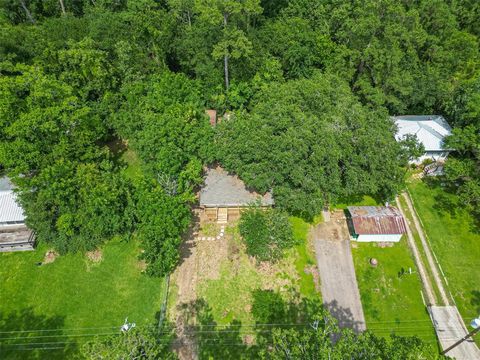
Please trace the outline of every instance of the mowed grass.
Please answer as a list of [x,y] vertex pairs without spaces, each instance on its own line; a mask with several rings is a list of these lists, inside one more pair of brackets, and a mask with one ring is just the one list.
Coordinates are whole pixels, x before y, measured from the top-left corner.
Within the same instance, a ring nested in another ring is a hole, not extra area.
[[[479,230],[475,228],[471,214],[463,208],[456,206],[457,200],[455,195],[448,193],[437,184],[430,186],[421,181],[415,181],[408,184],[408,188],[414,203],[415,208],[421,220],[428,239],[435,254],[447,279],[449,288],[462,316],[467,324],[475,317],[480,314],[480,235]],[[477,335],[476,341],[480,345],[480,339]]]
[[[356,243],[352,250],[356,272],[367,328],[380,336],[387,336],[392,333],[405,336],[417,336],[429,343],[436,349],[436,339],[433,327],[426,309],[423,303],[421,292],[421,283],[405,239],[403,239],[391,247],[380,248],[374,243]],[[372,258],[378,259],[378,267],[372,267],[368,261]]]
[[[141,267],[137,258],[140,251],[135,241],[125,242],[115,239],[103,246],[103,260],[99,263],[94,263],[82,254],[70,254],[58,257],[53,263],[37,266],[43,259],[48,247],[42,244],[34,252],[10,253],[0,254],[0,331],[28,331],[23,333],[1,333],[3,339],[8,334],[12,341],[18,343],[29,342],[44,343],[52,340],[79,343],[92,339],[92,334],[118,333],[120,327],[126,318],[140,326],[153,323],[161,305],[163,288],[163,279],[150,278],[141,273]],[[30,351],[11,351],[13,346],[7,346],[2,355],[8,358],[27,358],[34,353]],[[49,354],[44,358],[66,357],[61,349],[43,354]],[[51,336],[27,340],[23,337],[38,337],[46,334]],[[29,332],[38,329],[56,331]]]

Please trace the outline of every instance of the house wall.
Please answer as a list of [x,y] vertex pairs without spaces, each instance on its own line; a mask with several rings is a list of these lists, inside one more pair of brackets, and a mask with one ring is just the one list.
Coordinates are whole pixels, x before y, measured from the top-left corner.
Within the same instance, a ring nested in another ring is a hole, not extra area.
[[[236,221],[240,219],[241,215],[242,212],[248,208],[248,206],[244,206],[246,207],[205,207],[204,206],[203,211],[208,220],[209,221],[216,222],[218,219],[219,208],[224,209],[226,208],[227,214],[227,221]],[[260,207],[263,209],[267,209],[269,207]]]
[[402,234],[379,234],[381,235],[373,234],[363,234],[358,236],[355,241],[362,242],[399,242],[402,236]]

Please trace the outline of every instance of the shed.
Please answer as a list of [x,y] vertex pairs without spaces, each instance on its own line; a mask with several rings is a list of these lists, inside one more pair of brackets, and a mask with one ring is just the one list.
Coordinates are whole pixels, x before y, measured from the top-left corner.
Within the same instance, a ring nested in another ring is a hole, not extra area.
[[451,127],[442,115],[403,115],[401,116],[395,116],[392,118],[397,127],[396,140],[399,141],[406,135],[416,135],[419,142],[423,144],[425,148],[425,154],[411,162],[418,164],[422,163],[424,160],[429,159],[441,162],[445,160],[451,150],[444,148],[444,141],[445,137],[451,135]]
[[0,252],[29,250],[33,250],[34,242],[34,235],[32,231],[28,229],[25,223],[25,216],[22,208],[18,203],[16,194],[14,191],[14,186],[7,177],[2,177],[0,180]]
[[242,208],[246,208],[253,203],[258,202],[263,207],[269,207],[275,205],[272,195],[269,191],[263,195],[247,189],[243,181],[237,176],[229,173],[219,166],[207,169],[204,185],[200,192],[199,199],[200,206],[209,220],[224,223],[230,220],[238,219]]
[[402,235],[406,233],[406,224],[403,217],[397,208],[389,206],[351,206],[347,208],[349,215],[348,220],[350,231],[354,239],[360,242],[397,242],[401,240]]

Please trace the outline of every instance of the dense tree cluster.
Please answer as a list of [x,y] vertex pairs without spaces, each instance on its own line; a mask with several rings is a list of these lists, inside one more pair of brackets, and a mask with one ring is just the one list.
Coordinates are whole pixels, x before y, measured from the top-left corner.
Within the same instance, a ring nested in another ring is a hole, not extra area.
[[276,209],[263,209],[253,205],[249,209],[242,213],[239,226],[240,233],[246,244],[248,254],[255,257],[261,261],[273,261],[277,260],[281,257],[283,250],[292,247],[295,243],[292,228],[287,214]]
[[[178,256],[177,245],[190,220],[189,207],[202,180],[202,166],[217,160],[261,193],[271,189],[280,208],[309,219],[327,204],[365,193],[387,200],[402,187],[404,163],[418,148],[412,138],[399,145],[393,139],[393,127],[387,116],[404,113],[442,113],[456,127],[448,145],[457,150],[446,168],[448,179],[456,188],[464,204],[479,209],[479,119],[480,113],[479,28],[480,8],[475,0],[367,0],[346,2],[341,0],[162,0],[114,1],[106,0],[0,0],[0,166],[15,182],[30,225],[37,233],[40,241],[51,241],[61,252],[92,249],[114,235],[136,235],[143,243],[150,274],[162,274],[172,269]],[[139,155],[142,176],[128,176],[116,143]],[[205,107],[232,114],[213,130],[208,124]]]

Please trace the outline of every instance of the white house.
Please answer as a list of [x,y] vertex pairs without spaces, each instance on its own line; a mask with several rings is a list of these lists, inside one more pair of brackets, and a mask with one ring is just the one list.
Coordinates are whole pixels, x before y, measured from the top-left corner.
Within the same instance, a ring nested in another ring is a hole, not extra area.
[[349,228],[352,236],[356,241],[363,242],[399,242],[403,234],[407,233],[405,221],[399,210],[394,207],[388,206],[351,206],[347,208],[349,213],[348,220]]
[[17,201],[17,197],[13,189],[13,185],[7,177],[0,177],[0,252],[11,251],[33,250],[34,244],[34,235],[32,231],[28,229],[25,223],[25,216],[23,210]]
[[412,161],[412,163],[419,164],[428,159],[440,162],[444,161],[447,157],[451,149],[444,149],[444,137],[451,135],[451,127],[443,117],[439,115],[404,115],[391,117],[397,126],[396,140],[399,141],[407,134],[416,135],[419,142],[423,144],[425,149],[425,154],[419,158]]

